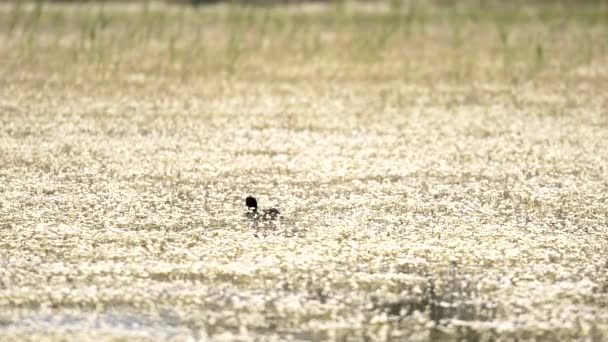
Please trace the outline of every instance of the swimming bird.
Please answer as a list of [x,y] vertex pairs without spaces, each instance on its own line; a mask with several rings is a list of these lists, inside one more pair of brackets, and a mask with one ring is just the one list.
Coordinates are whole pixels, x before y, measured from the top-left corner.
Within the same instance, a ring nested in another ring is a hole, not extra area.
[[246,199],[246,205],[248,209],[247,217],[253,219],[274,220],[280,216],[280,213],[278,209],[274,208],[259,210],[258,211],[258,207],[257,200],[253,197],[249,195]]

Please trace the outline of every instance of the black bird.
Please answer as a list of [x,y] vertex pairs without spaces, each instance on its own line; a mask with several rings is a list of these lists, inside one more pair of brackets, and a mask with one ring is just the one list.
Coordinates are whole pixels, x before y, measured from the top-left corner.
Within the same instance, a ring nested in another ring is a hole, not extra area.
[[267,220],[274,220],[279,217],[280,213],[278,209],[274,208],[258,210],[257,200],[251,196],[246,197],[246,205],[248,209],[247,217],[254,219],[259,219],[259,218]]

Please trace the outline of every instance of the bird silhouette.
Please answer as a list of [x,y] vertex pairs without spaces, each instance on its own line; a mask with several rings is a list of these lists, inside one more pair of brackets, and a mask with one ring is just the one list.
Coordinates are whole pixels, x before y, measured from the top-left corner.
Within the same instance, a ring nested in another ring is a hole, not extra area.
[[280,215],[279,210],[275,208],[263,209],[259,211],[257,201],[253,196],[247,196],[245,203],[248,208],[247,217],[255,220],[259,219],[266,220],[273,220],[277,219]]

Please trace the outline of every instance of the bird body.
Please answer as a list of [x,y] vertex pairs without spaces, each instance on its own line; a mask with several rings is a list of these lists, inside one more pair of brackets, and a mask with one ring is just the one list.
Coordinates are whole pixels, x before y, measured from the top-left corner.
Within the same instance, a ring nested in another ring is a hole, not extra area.
[[254,197],[250,196],[246,198],[246,205],[248,209],[247,217],[255,220],[259,219],[268,220],[274,220],[280,216],[279,210],[275,208],[265,209],[259,210],[258,208],[257,201]]

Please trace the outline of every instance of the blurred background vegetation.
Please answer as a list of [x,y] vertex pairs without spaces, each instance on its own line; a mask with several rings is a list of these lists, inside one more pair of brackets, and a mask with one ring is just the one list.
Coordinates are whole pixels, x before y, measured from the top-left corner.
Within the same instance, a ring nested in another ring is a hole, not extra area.
[[[508,1],[492,0],[430,0],[426,1],[420,0],[155,0],[158,2],[192,4],[208,4],[221,3],[246,4],[262,5],[291,4],[312,3],[316,2],[321,3],[346,3],[350,2],[371,3],[379,3],[406,4],[417,3],[420,5],[426,3],[431,3],[435,5],[452,6],[462,3],[468,3],[480,6],[494,5],[507,6],[516,6],[534,4],[538,4],[553,5],[558,4],[564,6],[574,6],[593,3],[600,4],[606,2],[603,0],[513,0]],[[104,0],[4,0],[0,0],[0,2],[10,3],[41,2],[70,3],[101,2],[102,3],[138,3],[155,2],[152,0],[124,0],[120,1]]]
[[[118,79],[140,73],[152,76],[186,79],[216,75],[250,79],[294,80],[316,78],[357,80],[466,81],[575,80],[587,79],[604,82],[608,76],[608,1],[493,1],[479,0],[451,1],[315,1],[220,1],[208,6],[182,5],[193,1],[72,2],[40,1],[26,2],[20,1],[0,2],[0,50],[6,62],[2,68],[7,76],[24,69],[40,73],[60,73],[64,76]],[[198,5],[210,2],[197,0]],[[288,2],[294,5],[275,5]]]

